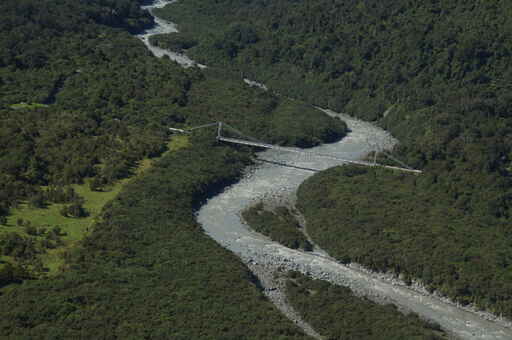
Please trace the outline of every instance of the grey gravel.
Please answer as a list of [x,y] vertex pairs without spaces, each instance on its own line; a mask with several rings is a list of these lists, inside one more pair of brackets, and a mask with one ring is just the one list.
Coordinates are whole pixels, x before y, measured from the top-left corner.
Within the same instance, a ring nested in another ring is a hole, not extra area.
[[[140,34],[136,35],[139,39],[141,39],[154,56],[159,57],[167,56],[168,57],[184,67],[189,67],[196,66],[200,68],[205,68],[206,66],[195,62],[184,54],[179,53],[160,48],[150,44],[149,39],[150,36],[158,34],[178,33],[177,25],[169,21],[160,18],[153,15],[156,25],[146,30]],[[155,8],[162,8],[169,4],[170,4],[176,1],[156,0],[152,4],[145,6],[141,6],[142,9],[147,9],[152,15],[152,10]]]
[[[419,284],[410,287],[392,275],[372,272],[356,264],[344,265],[327,256],[322,252],[304,252],[284,247],[253,231],[240,220],[241,211],[261,200],[293,200],[298,185],[315,172],[277,165],[270,163],[263,163],[249,169],[241,181],[228,188],[222,193],[210,199],[197,213],[197,219],[203,227],[206,233],[220,244],[237,255],[248,265],[256,263],[272,272],[276,266],[288,270],[296,270],[313,278],[348,287],[358,295],[367,297],[379,303],[393,303],[405,312],[414,312],[424,319],[438,323],[445,330],[463,339],[512,339],[512,332],[507,321],[497,318],[490,314],[465,308],[435,294],[430,294]],[[340,142],[316,147],[315,151],[340,155],[345,158],[357,160],[368,154],[375,142],[381,147],[389,148],[396,142],[388,133],[368,123],[357,120],[345,115],[341,115],[348,125],[352,132]],[[259,157],[272,161],[283,161],[305,168],[325,169],[337,165],[334,161],[322,158],[312,159],[301,159],[295,154],[270,150],[262,153]]]

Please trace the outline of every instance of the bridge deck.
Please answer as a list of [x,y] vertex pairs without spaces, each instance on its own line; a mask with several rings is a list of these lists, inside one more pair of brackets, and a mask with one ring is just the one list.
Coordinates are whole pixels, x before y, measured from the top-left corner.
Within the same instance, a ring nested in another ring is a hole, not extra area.
[[[286,147],[244,139],[224,137],[221,134],[223,127],[226,126],[237,133],[243,136],[241,132],[221,122],[216,122],[202,125],[186,129],[169,128],[171,132],[184,133],[189,133],[194,130],[206,127],[217,126],[217,140],[225,142],[237,144],[257,147],[277,150],[302,154],[308,155],[310,157],[320,157],[335,160],[340,162],[354,164],[364,166],[379,167],[396,170],[420,174],[423,171],[409,168],[405,164],[404,167],[400,167],[368,162],[345,159],[331,154],[327,154],[297,149]],[[248,137],[246,138],[253,139]]]
[[309,155],[315,157],[319,157],[333,159],[341,162],[365,166],[376,166],[391,169],[415,173],[422,173],[422,171],[418,170],[399,167],[367,162],[363,161],[359,161],[351,160],[346,159],[332,155],[308,151],[279,146],[271,144],[256,142],[240,139],[235,138],[231,138],[219,136],[217,139],[220,141],[237,144],[264,148],[277,150],[296,153]]

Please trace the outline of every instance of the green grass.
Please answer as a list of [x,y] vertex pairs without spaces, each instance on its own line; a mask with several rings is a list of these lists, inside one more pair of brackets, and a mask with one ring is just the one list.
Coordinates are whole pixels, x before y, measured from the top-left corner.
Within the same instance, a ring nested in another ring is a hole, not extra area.
[[187,147],[190,146],[189,137],[185,135],[176,135],[175,137],[174,135],[168,145],[168,148],[170,152],[176,151]]
[[[17,225],[17,220],[22,219],[30,222],[31,226],[39,228],[43,227],[49,229],[59,226],[64,236],[62,236],[63,246],[51,249],[41,256],[44,267],[48,268],[48,276],[57,273],[64,260],[62,255],[65,251],[74,246],[88,234],[97,220],[100,216],[102,210],[106,203],[115,198],[126,184],[143,173],[152,166],[153,163],[161,157],[146,159],[141,160],[134,171],[134,175],[130,177],[119,181],[104,190],[100,192],[90,190],[89,185],[90,179],[86,179],[84,184],[76,184],[72,185],[76,193],[82,197],[85,201],[84,206],[90,215],[83,218],[69,218],[61,215],[60,211],[65,204],[51,204],[44,208],[30,208],[26,202],[20,204],[17,208],[11,209],[6,225],[0,225],[0,233],[11,232],[15,232],[24,236],[28,236],[25,231],[25,227]],[[172,152],[189,146],[189,141],[187,136],[174,136],[168,144],[168,150],[166,153]],[[0,261],[11,262],[15,262],[11,257],[0,256]]]
[[10,105],[10,108],[13,109],[17,110],[20,109],[32,109],[48,107],[48,105],[37,103],[28,103],[20,102],[22,103],[14,104]]
[[35,209],[28,207],[26,203],[22,203],[19,207],[11,210],[11,214],[8,218],[7,225],[0,226],[0,233],[5,232],[16,232],[27,237],[24,227],[16,225],[18,219],[22,219],[31,223],[31,225],[38,228],[43,227],[50,229],[57,226],[60,227],[65,236],[62,236],[63,246],[51,249],[41,256],[44,267],[48,268],[48,274],[51,275],[57,273],[59,268],[64,262],[62,255],[63,252],[72,247],[88,233],[99,216],[104,205],[117,196],[124,184],[131,180],[129,178],[117,182],[106,191],[100,192],[94,192],[89,189],[88,181],[81,185],[72,185],[76,192],[85,199],[84,206],[89,213],[89,216],[84,218],[71,218],[65,217],[60,214],[60,210],[65,204],[52,204],[44,208],[37,208]]

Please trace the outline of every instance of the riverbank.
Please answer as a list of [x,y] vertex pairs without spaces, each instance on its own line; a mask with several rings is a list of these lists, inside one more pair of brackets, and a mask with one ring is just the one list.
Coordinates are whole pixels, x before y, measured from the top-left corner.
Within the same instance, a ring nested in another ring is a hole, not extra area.
[[153,14],[154,9],[162,8],[177,1],[178,0],[172,0],[168,1],[164,0],[156,0],[151,4],[142,6],[141,9],[148,10],[154,19],[154,25],[146,29],[142,32],[136,35],[139,39],[143,41],[147,48],[152,52],[155,57],[161,57],[166,56],[175,61],[184,67],[191,67],[196,66],[200,68],[206,68],[206,65],[197,63],[185,55],[183,54],[167,50],[151,44],[150,37],[155,35],[162,34],[177,33],[178,31],[176,24],[158,17]]

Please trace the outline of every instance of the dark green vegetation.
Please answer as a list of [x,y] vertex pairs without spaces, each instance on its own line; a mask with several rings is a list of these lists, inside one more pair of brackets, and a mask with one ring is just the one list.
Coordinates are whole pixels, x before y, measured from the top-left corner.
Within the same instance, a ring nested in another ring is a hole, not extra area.
[[54,278],[25,283],[0,296],[0,334],[8,338],[69,339],[283,339],[307,339],[304,334],[276,310],[261,293],[247,270],[234,255],[223,249],[203,233],[192,212],[205,198],[233,181],[249,161],[248,155],[225,146],[216,145],[211,134],[192,139],[192,147],[171,153],[161,159],[143,176],[127,185],[119,196],[111,202],[91,236],[87,237],[80,248],[68,254],[67,262],[68,270]]
[[512,318],[512,236],[509,222],[512,215],[512,86],[512,3],[508,1],[416,1],[402,0],[387,2],[344,0],[280,0],[274,1],[190,0],[178,3],[160,11],[178,23],[182,31],[198,43],[186,52],[210,66],[231,67],[283,94],[375,121],[391,131],[402,143],[395,150],[396,155],[410,165],[425,170],[424,176],[414,177],[387,172],[347,170],[354,173],[336,177],[338,170],[318,175],[301,189],[303,204],[314,239],[341,258],[360,261],[377,269],[389,269],[420,278],[431,286],[465,303],[472,302]]
[[[301,102],[288,100],[245,85],[240,80],[215,71],[185,70],[169,60],[154,58],[142,43],[129,34],[151,23],[151,16],[139,9],[139,2],[126,0],[60,1],[7,0],[0,3],[0,146],[0,224],[5,226],[11,209],[26,203],[31,209],[47,209],[53,204],[66,204],[60,213],[71,220],[88,216],[81,197],[65,195],[71,184],[86,183],[93,191],[103,191],[122,179],[132,175],[139,161],[161,155],[167,148],[170,126],[191,126],[220,120],[229,123],[245,133],[265,140],[292,145],[308,146],[342,137],[346,128],[344,123],[319,114],[317,110]],[[0,256],[8,256],[14,265],[25,265],[56,245],[43,240],[50,248],[40,245],[34,231],[15,236],[16,248],[4,246],[13,242],[14,236],[8,236],[10,241],[0,238]],[[52,230],[56,225],[35,225],[31,228]]]
[[323,142],[332,142],[345,136],[347,127],[344,122],[319,113],[317,109],[305,103],[280,97],[261,90],[241,85],[240,78],[233,78],[223,70],[206,69],[203,79],[191,87],[187,94],[187,108],[182,112],[187,118],[190,125],[206,122],[222,121],[239,130],[244,134],[267,142],[304,147],[310,147]]
[[378,119],[389,106],[400,103],[409,111],[427,106],[475,109],[489,109],[490,115],[503,114],[512,98],[509,93],[510,65],[509,61],[512,38],[512,3],[504,1],[465,1],[461,0],[421,1],[397,0],[392,3],[352,0],[250,0],[246,1],[226,0],[190,0],[177,3],[157,11],[159,15],[173,19],[188,39],[198,42],[187,53],[211,66],[221,66],[239,69],[251,78],[259,81],[284,94],[305,99],[309,102],[354,114],[369,120]]
[[357,340],[362,339],[369,340],[426,339],[424,340],[445,339],[445,335],[437,325],[430,324],[419,319],[417,315],[412,314],[404,315],[398,311],[393,305],[379,305],[364,298],[356,297],[347,287],[335,286],[323,281],[310,279],[297,272],[291,272],[287,281],[287,295],[290,302],[316,330],[328,340]]
[[256,231],[269,237],[273,240],[293,249],[302,249],[308,251],[312,250],[312,246],[305,236],[300,230],[300,226],[293,214],[287,207],[279,207],[272,209],[265,208],[264,204],[261,202],[242,212],[242,217],[248,225]]
[[162,34],[151,36],[149,39],[151,44],[162,48],[167,49],[172,51],[181,52],[194,46],[198,43],[194,40],[189,38],[180,33],[173,34]]
[[[358,262],[379,271],[391,270],[404,276],[406,282],[418,277],[431,289],[437,289],[444,294],[455,298],[463,304],[472,302],[497,313],[512,315],[512,278],[511,274],[512,253],[510,249],[510,224],[505,222],[490,224],[488,215],[466,214],[455,201],[442,192],[435,194],[429,175],[414,176],[380,170],[348,167],[334,168],[308,179],[299,189],[299,208],[304,214],[308,222],[308,231],[313,239],[323,246],[330,254],[344,262]],[[484,210],[488,202],[481,202]]]

